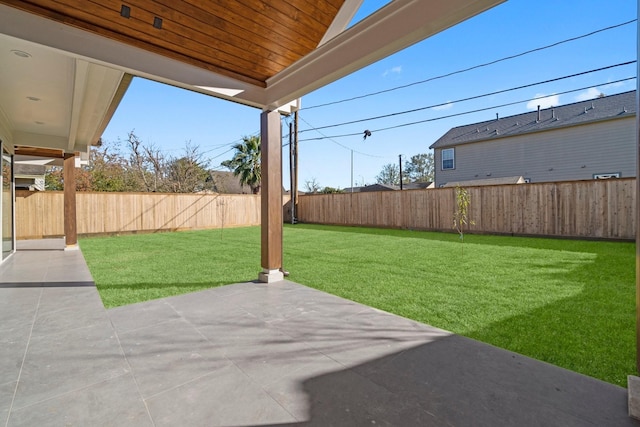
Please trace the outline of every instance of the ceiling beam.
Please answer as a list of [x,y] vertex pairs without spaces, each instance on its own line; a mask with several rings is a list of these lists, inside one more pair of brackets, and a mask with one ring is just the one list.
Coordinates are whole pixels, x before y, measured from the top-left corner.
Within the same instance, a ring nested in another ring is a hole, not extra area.
[[123,95],[131,80],[131,76],[117,69],[89,63],[86,76],[85,88],[80,107],[80,121],[74,141],[76,149],[81,151],[85,148],[96,143],[121,100]]
[[13,145],[12,138],[13,140],[13,136],[11,131],[12,127],[9,119],[4,111],[0,105],[0,141],[1,141],[10,146]]
[[319,45],[322,45],[345,30],[361,6],[364,0],[346,0],[320,42]]
[[89,63],[83,60],[76,59],[74,65],[74,80],[71,110],[71,115],[68,139],[68,150],[73,152],[75,145],[82,112],[83,108],[88,71],[89,67]]
[[271,110],[322,87],[371,64],[478,14],[507,0],[446,0],[395,0],[365,19],[320,46],[314,51],[273,77],[267,80],[267,108]]
[[108,108],[105,112],[101,122],[95,131],[92,139],[88,141],[89,145],[97,145],[101,137],[119,105],[123,98],[134,76],[130,74],[124,74],[121,79],[118,87],[114,93]]
[[63,151],[67,150],[68,142],[68,138],[66,137],[20,131],[15,131],[13,135],[13,145],[17,146],[38,147],[49,148]]
[[20,146],[16,146],[15,150],[15,154],[17,155],[34,156],[48,158],[58,158],[60,159],[64,157],[64,151],[62,150],[53,149],[38,147]]

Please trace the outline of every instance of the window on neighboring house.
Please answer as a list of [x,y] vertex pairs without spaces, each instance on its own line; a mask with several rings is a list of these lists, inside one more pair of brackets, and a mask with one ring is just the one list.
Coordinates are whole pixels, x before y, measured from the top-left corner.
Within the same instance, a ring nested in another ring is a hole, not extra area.
[[455,159],[454,148],[450,148],[446,149],[442,149],[442,170],[453,169],[455,168]]
[[593,177],[595,179],[605,179],[616,178],[620,178],[620,173],[618,172],[614,172],[616,173],[608,173],[594,174]]

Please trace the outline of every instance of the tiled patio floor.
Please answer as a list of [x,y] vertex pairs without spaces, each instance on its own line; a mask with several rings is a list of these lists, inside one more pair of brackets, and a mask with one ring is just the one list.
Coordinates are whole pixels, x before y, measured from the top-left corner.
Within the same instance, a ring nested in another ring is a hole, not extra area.
[[46,251],[32,241],[30,250],[19,251],[0,267],[0,425],[13,426],[299,426],[640,426],[627,416],[626,390],[597,380],[286,281],[274,284],[242,283],[105,311],[80,252],[55,250],[57,242],[47,242]]

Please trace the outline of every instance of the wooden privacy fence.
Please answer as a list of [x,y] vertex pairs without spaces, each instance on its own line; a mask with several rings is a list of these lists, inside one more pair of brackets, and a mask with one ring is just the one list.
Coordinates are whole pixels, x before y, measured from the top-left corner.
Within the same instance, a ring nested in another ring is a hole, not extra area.
[[[469,216],[475,223],[469,231],[481,233],[578,237],[612,239],[635,239],[635,207],[636,201],[635,178],[620,179],[476,187],[467,188],[471,197]],[[181,230],[260,225],[260,196],[250,195],[127,193],[82,193],[77,193],[77,232],[82,235]],[[297,216],[300,222],[428,230],[452,231],[453,214],[455,209],[455,188],[317,195],[300,196]],[[63,192],[16,191],[16,235],[18,239],[39,238],[63,235]],[[288,216],[288,196],[283,199],[285,222]]]
[[[76,194],[77,210],[77,231],[82,235],[164,231],[260,225],[260,196],[256,195],[126,193],[80,192]],[[63,210],[63,192],[42,192],[16,191],[16,235],[18,239],[38,238],[64,235]]]
[[[575,237],[635,240],[635,213],[636,199],[635,178],[621,179],[472,187],[466,188],[472,198],[468,217],[476,223],[468,229],[472,232],[483,233]],[[452,231],[453,217],[456,204],[455,187],[425,190],[393,191],[317,195],[304,195],[299,198],[298,217],[299,222],[312,223],[448,231]]]

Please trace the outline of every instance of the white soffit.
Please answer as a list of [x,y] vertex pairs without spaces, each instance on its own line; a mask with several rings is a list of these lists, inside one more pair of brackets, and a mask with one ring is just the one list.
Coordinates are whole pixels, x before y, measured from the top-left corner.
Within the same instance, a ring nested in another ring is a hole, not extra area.
[[60,149],[69,152],[88,151],[90,145],[96,142],[121,99],[129,82],[122,71],[74,58],[57,50],[31,42],[0,34],[0,138],[9,145],[17,145]]
[[[119,92],[120,84],[125,77],[125,73],[115,69],[88,63],[86,68],[85,85],[86,89],[82,92],[80,85],[76,85],[76,91],[81,92],[82,97],[80,101],[78,125],[75,130],[75,139],[70,139],[70,144],[76,145],[76,151],[85,151],[87,147],[95,143],[105,129],[103,125],[106,116],[114,114],[109,109],[114,102],[118,105],[124,92]],[[124,83],[128,87],[129,80]],[[78,61],[79,65],[85,61]],[[74,111],[75,109],[75,98],[74,100]]]

